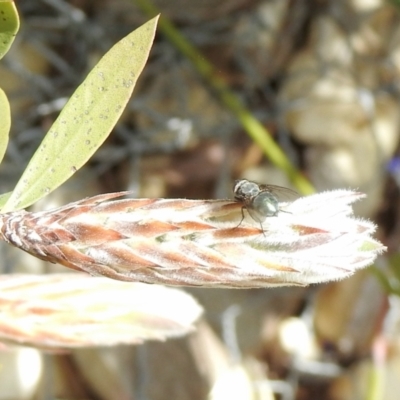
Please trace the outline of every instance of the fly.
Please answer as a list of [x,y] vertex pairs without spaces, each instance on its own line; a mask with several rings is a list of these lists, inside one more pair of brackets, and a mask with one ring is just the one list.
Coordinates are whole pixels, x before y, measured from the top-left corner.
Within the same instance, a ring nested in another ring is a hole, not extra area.
[[255,182],[244,179],[235,181],[233,188],[234,199],[242,204],[242,219],[238,225],[239,227],[244,218],[244,213],[243,209],[245,208],[254,221],[259,222],[262,230],[263,230],[262,224],[266,218],[276,216],[281,211],[286,212],[279,208],[279,199],[294,199],[300,196],[298,193],[290,189],[278,186],[265,184],[259,184]]

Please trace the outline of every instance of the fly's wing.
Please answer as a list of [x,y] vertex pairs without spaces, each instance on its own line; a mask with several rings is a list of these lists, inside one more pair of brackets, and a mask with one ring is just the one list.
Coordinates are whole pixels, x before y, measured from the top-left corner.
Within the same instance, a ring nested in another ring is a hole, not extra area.
[[246,209],[248,213],[255,222],[261,223],[265,221],[266,217],[266,216],[258,211],[258,210],[250,208],[251,207],[246,207]]
[[295,200],[300,197],[299,193],[291,189],[275,185],[265,184],[260,184],[259,187],[260,187],[260,191],[267,191],[271,193],[276,196],[279,201],[287,202],[291,202]]

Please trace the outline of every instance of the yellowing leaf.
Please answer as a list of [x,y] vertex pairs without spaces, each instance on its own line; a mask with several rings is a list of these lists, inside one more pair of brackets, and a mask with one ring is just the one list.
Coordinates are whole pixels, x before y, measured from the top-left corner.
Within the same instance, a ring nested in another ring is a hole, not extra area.
[[83,166],[105,140],[120,117],[131,95],[137,80],[147,60],[153,42],[158,16],[133,32],[119,42],[101,59],[74,93],[47,134],[24,172],[11,196],[2,211],[11,211],[27,207],[35,202],[59,186]]
[[0,89],[0,147],[0,163],[4,156],[8,143],[9,137],[9,133],[11,125],[10,106],[6,95],[3,90]]
[[0,60],[7,53],[13,42],[16,34],[19,28],[19,20],[17,11],[15,5],[13,1],[0,1]]

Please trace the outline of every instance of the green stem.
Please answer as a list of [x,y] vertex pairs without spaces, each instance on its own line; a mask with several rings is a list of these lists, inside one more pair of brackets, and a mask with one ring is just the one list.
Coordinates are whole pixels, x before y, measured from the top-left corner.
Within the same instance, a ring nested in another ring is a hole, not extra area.
[[[276,166],[285,172],[291,181],[302,194],[310,194],[316,191],[312,185],[293,165],[265,128],[242,103],[238,96],[233,93],[228,86],[217,74],[214,68],[208,60],[193,46],[189,43],[166,17],[161,16],[159,23],[160,30],[180,52],[186,56],[193,64],[197,71],[210,85],[215,90],[221,101],[227,108],[231,110],[248,134],[260,147],[271,162]],[[136,3],[139,7],[146,15],[151,16],[161,13],[149,0],[136,0]]]

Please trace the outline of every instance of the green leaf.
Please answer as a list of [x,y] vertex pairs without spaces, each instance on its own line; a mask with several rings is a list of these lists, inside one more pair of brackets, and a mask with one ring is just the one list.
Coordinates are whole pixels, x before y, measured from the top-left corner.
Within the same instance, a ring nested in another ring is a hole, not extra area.
[[8,193],[1,194],[0,197],[0,208],[2,208],[9,198],[11,196],[12,192],[6,192]]
[[6,95],[0,87],[0,146],[0,163],[4,156],[8,144],[9,134],[11,123],[10,106]]
[[19,19],[17,11],[14,2],[9,0],[4,1],[0,1],[0,60],[6,54],[11,46],[18,31],[19,27]]
[[147,60],[153,42],[158,16],[139,28],[120,41],[101,59],[74,93],[51,128],[34,155],[5,206],[3,212],[26,208],[58,187],[83,166],[108,136],[122,113],[131,95],[137,80]]

